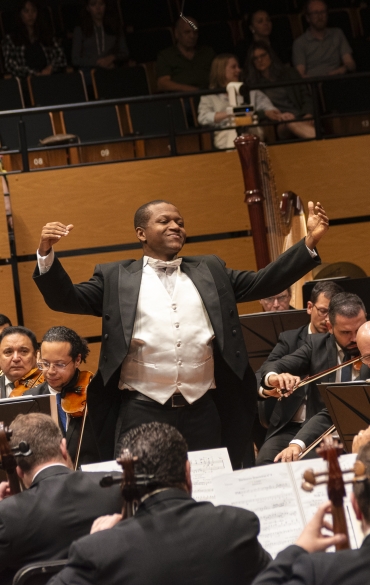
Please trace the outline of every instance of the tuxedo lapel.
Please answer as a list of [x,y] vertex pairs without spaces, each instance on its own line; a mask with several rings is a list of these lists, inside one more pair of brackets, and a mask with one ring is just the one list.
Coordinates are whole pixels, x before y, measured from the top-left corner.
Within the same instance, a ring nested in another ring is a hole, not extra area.
[[128,348],[130,343],[134,324],[142,275],[143,259],[141,259],[131,263],[127,268],[121,264],[119,268],[118,295],[121,319],[125,340]]
[[203,260],[197,263],[187,263],[184,258],[180,269],[191,279],[198,291],[206,308],[209,317],[221,352],[223,351],[224,342],[220,300],[216,285],[212,275],[205,261]]

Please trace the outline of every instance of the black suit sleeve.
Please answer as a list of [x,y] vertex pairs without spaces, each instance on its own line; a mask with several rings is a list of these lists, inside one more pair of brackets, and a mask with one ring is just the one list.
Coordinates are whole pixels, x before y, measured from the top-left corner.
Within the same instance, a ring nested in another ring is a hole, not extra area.
[[292,545],[281,552],[268,566],[261,574],[257,576],[252,585],[316,585],[315,574],[311,560],[310,555],[300,547]]
[[261,368],[261,377],[265,376],[269,372],[275,371],[278,374],[286,372],[301,377],[308,375],[310,371],[310,367],[312,356],[312,341],[310,336],[302,346],[290,355],[286,355],[279,360],[265,362]]
[[[0,516],[0,571],[1,571],[8,567],[13,557],[12,552],[11,542],[10,541],[9,536],[7,536],[7,532],[5,524],[2,518]],[[1,578],[0,581],[1,583]]]
[[92,557],[90,556],[84,555],[84,547],[79,544],[79,541],[74,541],[69,549],[68,562],[65,568],[48,582],[48,585],[91,585],[94,583],[100,583],[97,568]]
[[294,438],[303,441],[307,447],[316,439],[319,437],[333,425],[333,423],[328,411],[325,407],[324,409],[309,419],[303,426]]

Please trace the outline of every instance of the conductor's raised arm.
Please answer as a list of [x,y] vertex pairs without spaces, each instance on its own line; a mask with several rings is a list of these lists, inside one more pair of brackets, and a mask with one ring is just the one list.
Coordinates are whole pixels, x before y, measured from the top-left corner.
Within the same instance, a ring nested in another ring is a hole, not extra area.
[[52,247],[59,242],[60,238],[67,236],[74,226],[71,224],[67,225],[67,226],[59,222],[48,222],[42,229],[38,251],[39,255],[43,257],[47,256],[50,252]]

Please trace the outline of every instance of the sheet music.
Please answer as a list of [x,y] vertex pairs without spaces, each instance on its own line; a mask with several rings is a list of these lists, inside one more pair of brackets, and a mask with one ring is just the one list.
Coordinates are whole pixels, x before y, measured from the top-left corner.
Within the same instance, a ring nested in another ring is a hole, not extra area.
[[212,481],[213,478],[224,474],[232,473],[232,468],[228,452],[226,448],[215,449],[189,452],[188,456],[191,466],[191,476],[193,488],[192,497],[198,501],[208,501],[215,503],[216,497]]
[[[219,475],[232,472],[232,468],[228,452],[226,448],[213,449],[189,452],[188,456],[191,466],[191,477],[193,488],[192,497],[198,501],[210,501],[214,503],[215,499],[215,493],[211,479]],[[114,460],[112,461],[82,465],[81,470],[87,472],[91,471],[104,472],[111,472],[115,471],[122,472],[122,467]]]
[[213,482],[216,495],[216,503],[241,507],[255,512],[259,518],[261,526],[259,540],[264,548],[274,557],[281,550],[294,542],[304,527],[304,521],[294,483],[289,468],[289,464],[282,463],[277,465],[268,465],[235,472],[230,474],[215,478]]

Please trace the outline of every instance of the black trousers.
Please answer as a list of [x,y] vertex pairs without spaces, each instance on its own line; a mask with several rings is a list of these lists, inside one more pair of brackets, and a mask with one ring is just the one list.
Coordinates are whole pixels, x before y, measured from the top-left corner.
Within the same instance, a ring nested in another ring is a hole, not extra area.
[[116,426],[115,441],[115,457],[119,456],[121,451],[120,445],[122,436],[128,431],[144,423],[157,422],[166,423],[178,429],[187,442],[189,451],[217,448],[221,446],[221,424],[217,409],[209,391],[200,399],[191,404],[175,408],[168,404],[163,405],[154,401],[145,401],[129,397],[129,391],[123,391],[123,396]]

